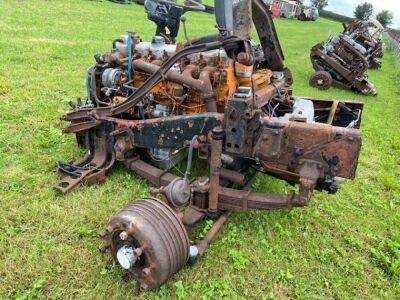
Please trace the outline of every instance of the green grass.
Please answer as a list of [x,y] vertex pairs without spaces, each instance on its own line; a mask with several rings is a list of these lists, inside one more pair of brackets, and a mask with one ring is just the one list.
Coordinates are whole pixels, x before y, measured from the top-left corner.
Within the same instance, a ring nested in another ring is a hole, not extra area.
[[[138,31],[145,40],[152,36],[154,25],[147,21],[141,6],[121,6],[106,2],[77,0],[53,1],[36,0],[24,1],[2,0],[0,6],[0,151],[0,298],[99,299],[133,299],[134,282],[123,283],[119,268],[107,269],[111,259],[98,253],[102,242],[95,234],[102,231],[110,217],[133,200],[147,195],[147,182],[119,165],[114,167],[104,185],[87,187],[66,196],[57,195],[50,186],[58,180],[53,168],[56,160],[71,160],[83,155],[74,143],[74,137],[61,135],[61,129],[65,126],[58,117],[68,110],[67,101],[85,95],[84,76],[86,68],[94,62],[93,54],[110,50],[112,40],[128,30]],[[295,75],[295,95],[343,99],[360,99],[366,102],[363,124],[363,147],[356,181],[345,183],[343,189],[335,196],[317,192],[308,208],[266,212],[234,213],[218,237],[195,266],[185,268],[157,291],[137,296],[141,298],[177,298],[294,299],[395,299],[400,297],[400,182],[400,131],[399,127],[400,67],[389,48],[383,60],[383,69],[369,72],[379,91],[379,97],[365,97],[346,91],[335,89],[323,92],[308,87],[308,79],[312,72],[309,60],[309,50],[312,45],[327,38],[330,33],[342,30],[339,23],[322,19],[315,23],[290,20],[277,20],[276,24],[289,66]],[[197,37],[213,31],[214,20],[210,15],[187,13],[190,37]],[[279,181],[263,176],[253,185],[256,191],[284,192],[289,188]]]

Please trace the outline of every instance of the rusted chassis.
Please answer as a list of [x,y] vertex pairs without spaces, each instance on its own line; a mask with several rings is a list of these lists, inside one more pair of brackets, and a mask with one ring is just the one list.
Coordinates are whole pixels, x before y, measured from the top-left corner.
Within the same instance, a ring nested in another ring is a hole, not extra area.
[[[302,120],[287,121],[278,117],[267,117],[261,110],[269,101],[273,101],[277,89],[283,89],[286,83],[283,79],[245,99],[232,97],[223,113],[211,112],[188,115],[177,115],[160,118],[140,120],[122,119],[120,114],[112,114],[109,109],[89,111],[79,111],[69,114],[72,124],[64,131],[77,134],[78,142],[88,150],[84,160],[74,164],[60,164],[59,168],[66,175],[55,187],[62,192],[69,192],[84,183],[91,184],[104,181],[106,173],[116,161],[122,162],[130,169],[156,186],[152,191],[153,196],[160,195],[161,200],[149,198],[134,202],[111,219],[104,235],[106,243],[104,250],[110,251],[113,257],[126,271],[127,276],[136,278],[140,291],[157,288],[186,264],[194,261],[201,255],[227,219],[230,211],[245,211],[255,209],[277,209],[307,206],[315,189],[334,191],[339,178],[354,178],[361,145],[359,126],[361,119],[362,104],[337,101],[314,101],[315,116],[327,124],[317,123],[306,123]],[[190,179],[188,172],[182,178],[147,163],[144,159],[143,150],[152,148],[197,149],[198,157],[209,164],[209,176]],[[260,171],[300,186],[297,193],[282,194],[271,194],[257,193],[251,190],[251,182]],[[206,216],[217,220],[204,238],[193,246],[189,244],[188,233]],[[244,166],[227,168],[223,156],[229,156],[233,162],[244,161]],[[347,111],[359,111],[358,115],[347,119],[341,114]],[[275,111],[284,115],[285,105]]]
[[[103,169],[102,175],[111,167],[115,159],[124,162],[137,173],[159,186],[166,186],[174,177],[170,176],[170,180],[160,180],[166,177],[155,178],[153,167],[142,164],[143,168],[132,163],[138,159],[136,149],[160,147],[165,148],[184,148],[189,146],[193,136],[199,136],[196,145],[200,158],[208,161],[212,172],[210,177],[215,177],[215,169],[221,169],[221,155],[225,154],[250,160],[250,164],[261,167],[268,173],[292,183],[299,183],[301,191],[307,190],[307,198],[288,196],[270,197],[265,203],[261,202],[252,208],[253,194],[249,194],[245,197],[239,193],[230,194],[229,190],[222,190],[211,184],[209,194],[205,198],[202,208],[208,208],[208,198],[215,199],[215,192],[222,201],[212,209],[220,209],[263,208],[267,209],[297,206],[301,206],[307,203],[315,186],[329,189],[329,185],[336,178],[354,178],[361,144],[360,130],[331,126],[325,124],[284,121],[278,118],[261,117],[259,110],[249,110],[245,100],[232,99],[224,114],[210,113],[182,116],[175,116],[145,120],[129,120],[107,117],[99,118],[100,126],[90,129],[93,139],[89,146],[92,159],[93,173],[88,184],[96,181],[94,175]],[[82,183],[81,177],[71,176],[63,179],[57,186],[60,191],[66,192]],[[242,204],[250,199],[250,205]],[[99,176],[99,181],[103,181],[103,176]],[[88,176],[85,169],[84,176]],[[160,174],[166,174],[163,170]],[[236,174],[233,170],[230,174]]]
[[[245,211],[249,209],[268,209],[303,206],[309,202],[313,189],[317,186],[321,187],[328,181],[336,177],[347,178],[354,178],[361,144],[359,130],[342,128],[323,125],[309,125],[302,123],[266,119],[261,119],[261,131],[254,146],[249,152],[254,156],[254,164],[262,165],[265,171],[272,175],[300,185],[300,193],[296,195],[270,195],[251,192],[242,192],[235,189],[211,185],[205,186],[195,181],[201,181],[205,179],[196,180],[192,183],[193,193],[191,201],[194,205],[203,209],[208,209],[210,205],[212,210],[236,210]],[[178,177],[149,165],[137,157],[122,160],[128,167],[157,186],[166,186]],[[215,138],[215,134],[211,133],[210,160],[210,178],[221,172],[221,154],[231,152],[228,139],[220,140]],[[146,126],[137,128],[135,122],[132,122],[130,129],[132,136],[122,134],[119,138],[125,141],[118,144],[118,151],[123,151],[132,147],[132,140],[139,136],[141,131],[146,132]],[[182,132],[183,138],[181,143],[176,142],[175,146],[183,146],[191,140]],[[244,181],[231,179],[236,174],[233,170],[230,176],[216,176],[217,180],[221,177],[236,181]],[[160,145],[161,140],[155,140],[153,145]],[[150,128],[160,126],[160,124],[151,124]],[[211,119],[210,114],[206,114],[205,119]],[[174,138],[163,136],[166,140]],[[163,120],[163,125],[169,120]],[[120,152],[117,156],[124,156]],[[180,129],[185,127],[179,124]],[[209,130],[204,137],[210,134]],[[197,190],[198,185],[203,187]],[[220,123],[216,119],[216,124]],[[211,179],[211,183],[216,181]]]
[[[246,211],[252,209],[275,209],[307,206],[315,189],[334,191],[339,181],[344,178],[354,178],[361,145],[359,126],[361,121],[362,104],[339,101],[313,101],[313,118],[307,118],[304,113],[293,114],[295,99],[291,99],[289,87],[292,81],[289,71],[284,68],[283,56],[268,9],[261,0],[247,1],[217,1],[224,9],[236,4],[232,12],[238,19],[223,15],[230,10],[220,9],[217,19],[220,28],[227,28],[240,38],[232,36],[218,38],[212,42],[201,44],[194,43],[173,55],[160,66],[153,66],[142,60],[134,60],[133,67],[149,74],[147,81],[123,102],[115,105],[95,107],[85,106],[65,115],[62,119],[71,123],[63,132],[77,134],[77,140],[87,151],[85,158],[76,164],[59,163],[59,169],[65,176],[55,187],[65,194],[84,183],[91,184],[104,181],[106,173],[116,161],[122,162],[130,169],[156,186],[151,191],[152,196],[160,196],[160,200],[149,198],[136,201],[114,216],[109,222],[104,235],[106,242],[105,248],[129,275],[137,279],[141,291],[157,288],[186,264],[202,254],[228,217],[230,211]],[[202,96],[211,92],[209,68],[203,68],[204,73],[197,78],[191,78],[189,71],[177,72],[170,69],[180,60],[189,55],[210,50],[224,48],[229,58],[243,65],[254,65],[253,51],[248,40],[250,29],[247,18],[252,15],[258,32],[265,57],[263,63],[278,75],[273,82],[260,89],[253,88],[250,94],[235,93],[219,110],[213,105],[206,105],[207,112],[150,119],[128,118],[124,113],[138,105],[156,84],[166,80],[190,87]],[[147,149],[188,149],[187,169],[183,178],[149,164],[145,161]],[[260,171],[300,186],[297,193],[281,194],[257,193],[251,190],[251,183]],[[188,234],[198,222],[206,217],[217,219],[205,237],[194,245],[189,244]],[[190,168],[194,151],[198,152],[198,158],[207,162],[209,169],[207,176],[191,179]],[[266,111],[266,106],[274,106],[273,113]]]
[[[247,104],[244,100],[232,101],[225,114],[209,113],[187,116],[177,116],[141,121],[132,121],[115,118],[103,118],[99,127],[91,130],[105,130],[98,139],[103,140],[112,145],[115,155],[106,154],[121,161],[130,169],[156,186],[151,192],[154,196],[161,193],[161,201],[150,198],[134,202],[111,219],[104,235],[106,242],[104,249],[110,251],[115,261],[124,245],[129,245],[134,248],[135,263],[130,266],[126,276],[136,278],[139,291],[157,288],[170,277],[177,272],[188,262],[193,262],[198,256],[203,254],[210,241],[215,237],[228,217],[230,211],[245,211],[255,209],[277,209],[307,206],[315,188],[326,188],[334,183],[335,178],[354,178],[361,144],[360,131],[323,124],[310,124],[286,121],[276,118],[261,117],[256,110],[240,110],[238,104]],[[144,147],[165,147],[182,148],[190,145],[198,149],[199,157],[208,161],[210,170],[209,177],[201,177],[189,182],[187,178],[181,178],[169,172],[155,167],[142,160],[133,149]],[[250,188],[254,175],[247,179],[238,171],[224,169],[221,158],[223,154],[246,158],[255,166],[272,175],[299,185],[298,193],[279,195],[253,192]],[[189,245],[188,234],[203,217],[209,217],[217,219],[207,235],[193,246]],[[233,183],[244,186],[241,190],[232,188]],[[194,144],[192,137],[199,135]],[[243,134],[249,136],[251,140],[244,138]],[[94,147],[94,153],[99,150]]]
[[339,88],[354,90],[366,95],[371,94],[376,96],[376,91],[368,79],[366,74],[369,65],[367,60],[352,46],[344,41],[340,42],[344,44],[351,50],[357,60],[355,64],[355,60],[344,64],[340,63],[339,60],[332,56],[325,53],[324,47],[325,47],[323,43],[319,43],[312,48],[310,56],[312,65],[315,71],[327,71],[331,76],[333,80],[333,85]]

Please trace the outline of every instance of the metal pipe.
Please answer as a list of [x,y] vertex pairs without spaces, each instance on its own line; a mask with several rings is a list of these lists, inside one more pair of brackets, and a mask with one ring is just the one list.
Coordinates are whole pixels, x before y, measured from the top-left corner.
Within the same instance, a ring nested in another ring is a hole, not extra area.
[[222,144],[224,136],[224,132],[221,127],[217,127],[212,131],[211,150],[210,173],[209,203],[208,211],[212,212],[216,212],[218,208],[218,196],[220,188],[220,173],[222,165],[221,157],[222,153]]
[[230,212],[226,212],[218,218],[218,219],[213,225],[204,238],[195,245],[195,246],[198,250],[199,255],[202,255],[207,247],[210,241],[212,241],[221,229],[223,224],[225,223],[228,218],[230,214]]
[[[196,90],[198,92],[202,94],[212,94],[213,92],[210,76],[211,72],[216,68],[206,68],[202,71],[200,75],[200,79],[194,79],[191,74],[195,68],[192,65],[184,70],[182,74],[172,70],[169,70],[165,75],[164,79],[183,85],[185,85]],[[133,62],[134,67],[147,73],[152,74],[157,72],[161,67],[145,61],[141,59],[138,59]]]
[[[68,113],[62,116],[61,119],[65,121],[69,121],[75,123],[66,128],[65,132],[72,132],[76,126],[76,123],[84,123],[88,117],[94,115],[102,117],[106,117],[120,114],[128,110],[138,104],[147,93],[157,84],[163,80],[165,73],[173,67],[178,61],[184,57],[194,53],[198,53],[210,50],[218,49],[222,47],[233,46],[239,46],[243,44],[243,41],[235,37],[213,42],[200,44],[186,47],[167,60],[156,73],[152,74],[140,88],[133,94],[128,97],[124,102],[113,107],[90,108],[82,109]],[[96,120],[86,122],[85,127],[87,129],[92,128],[98,125]]]
[[203,68],[203,69],[200,74],[199,79],[199,80],[203,82],[205,86],[209,87],[210,89],[206,91],[202,92],[201,97],[202,102],[205,104],[207,112],[217,112],[216,97],[216,96],[212,88],[212,86],[210,78],[211,74],[215,71],[215,68],[210,66]]
[[184,177],[186,179],[188,179],[189,175],[190,175],[192,162],[193,151],[194,145],[198,137],[198,135],[194,135],[191,141],[189,148],[188,156],[187,165],[186,171]]
[[285,87],[286,87],[287,83],[285,78],[276,81],[265,88],[261,89],[255,93],[255,97],[256,105],[257,108],[261,108],[263,107],[276,95],[277,91]]
[[245,177],[242,173],[224,168],[221,168],[220,171],[220,178],[223,179],[233,182],[233,183],[242,185],[244,182]]

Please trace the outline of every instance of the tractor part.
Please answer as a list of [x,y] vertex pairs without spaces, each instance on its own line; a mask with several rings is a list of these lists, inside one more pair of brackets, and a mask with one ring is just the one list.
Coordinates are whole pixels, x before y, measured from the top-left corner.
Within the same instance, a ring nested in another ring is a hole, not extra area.
[[361,21],[357,20],[348,25],[344,25],[344,29],[343,33],[352,39],[358,44],[365,49],[365,56],[369,64],[369,68],[374,69],[381,68],[381,63],[379,59],[383,57],[383,50],[382,33],[384,32],[384,28],[376,19],[370,19],[366,21]]
[[[106,246],[113,258],[130,276],[138,281],[139,290],[155,289],[176,273],[187,263],[194,263],[218,233],[231,211],[286,209],[307,206],[315,189],[336,192],[342,180],[355,178],[361,142],[362,103],[354,101],[330,100],[293,97],[291,86],[293,80],[290,70],[285,68],[283,52],[267,5],[262,0],[224,0],[215,2],[218,33],[175,45],[163,36],[156,36],[149,42],[144,41],[135,33],[129,33],[113,41],[111,52],[95,55],[96,63],[87,70],[87,102],[72,104],[73,110],[61,118],[69,123],[63,133],[76,133],[79,144],[86,150],[85,160],[75,163],[59,163],[58,167],[63,177],[56,188],[63,193],[69,192],[81,185],[104,181],[106,173],[116,161],[123,163],[126,167],[155,186],[149,191],[152,197],[136,201],[112,218],[105,232]],[[262,172],[298,186],[298,191],[286,194],[257,193],[250,188],[256,176]],[[187,237],[199,222],[207,218],[216,220],[211,229],[201,241],[190,245]],[[205,167],[202,176],[191,176],[191,165],[201,159]],[[186,160],[186,170],[181,177],[169,171]],[[253,22],[261,45],[256,45],[251,36]],[[192,160],[196,152],[198,160]],[[170,6],[172,1],[163,1]]]
[[370,59],[369,64],[369,68],[372,69],[380,69],[382,67],[382,63],[376,58],[372,58],[374,59]]
[[378,59],[383,56],[381,34],[383,27],[377,21],[369,20],[371,21],[355,21],[348,26],[344,25],[344,31],[337,36],[330,38],[326,44],[320,43],[314,46],[311,50],[311,60],[313,68],[317,72],[310,79],[310,85],[320,89],[325,89],[325,82],[321,81],[321,77],[327,77],[324,75],[316,74],[322,71],[329,73],[332,79],[332,84],[337,87],[344,88],[356,91],[366,95],[377,95],[376,87],[368,80],[367,72],[369,68],[375,69],[381,67],[381,63]]
[[310,79],[310,86],[317,88],[321,90],[325,90],[329,89],[332,85],[333,81],[332,77],[328,72],[324,71],[318,71],[314,73]]
[[181,270],[187,262],[189,257],[189,240],[183,224],[175,212],[167,205],[155,199],[147,198],[141,200],[137,200],[114,216],[108,224],[104,236],[106,243],[106,247],[111,253],[114,261],[138,281],[138,287],[140,291],[144,291],[157,288],[169,278]]
[[57,171],[64,177],[53,187],[58,191],[62,193],[67,193],[76,189],[83,184],[97,184],[105,181],[106,174],[115,161],[115,153],[107,139],[108,138],[102,131],[98,130],[97,133],[92,134],[87,131],[86,137],[91,137],[90,145],[86,145],[90,149],[82,160],[72,163],[57,162]]
[[185,0],[184,4],[178,4],[177,1],[159,0],[147,0],[142,2],[146,9],[147,15],[149,20],[154,22],[157,25],[156,36],[162,36],[167,38],[170,42],[174,44],[179,31],[181,18],[182,18],[184,13],[188,11],[200,11],[210,13],[215,13],[213,7],[207,5],[203,5],[201,0]]
[[341,33],[340,35],[329,40],[327,44],[321,43],[314,46],[311,50],[311,60],[313,68],[316,72],[323,71],[328,72],[331,76],[333,81],[332,85],[341,88],[353,90],[366,95],[370,94],[375,96],[377,93],[375,87],[368,79],[367,73],[369,65],[367,60],[365,57],[365,50],[351,39]]

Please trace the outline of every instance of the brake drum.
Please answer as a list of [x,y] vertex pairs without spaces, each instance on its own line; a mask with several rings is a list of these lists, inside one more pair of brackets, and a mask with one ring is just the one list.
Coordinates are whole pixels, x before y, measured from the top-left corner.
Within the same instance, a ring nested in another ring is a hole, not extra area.
[[139,283],[139,287],[141,291],[158,288],[159,286],[184,267],[188,259],[189,253],[189,240],[183,224],[177,215],[172,209],[162,202],[152,198],[145,198],[147,199],[137,200],[114,216],[108,224],[105,235],[106,243],[106,247],[111,251],[114,261],[136,278]]

